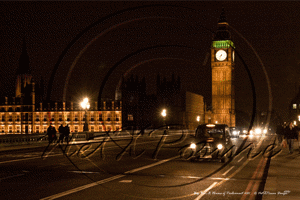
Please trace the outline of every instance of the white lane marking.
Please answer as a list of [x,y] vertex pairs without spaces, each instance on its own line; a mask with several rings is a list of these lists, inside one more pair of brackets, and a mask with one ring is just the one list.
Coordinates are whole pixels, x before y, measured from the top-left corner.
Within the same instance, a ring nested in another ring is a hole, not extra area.
[[70,194],[83,190],[88,188],[102,184],[110,181],[124,177],[126,175],[119,174],[121,175],[118,175],[99,181],[89,184],[72,189],[64,192],[60,193],[47,197],[41,199],[41,200],[45,200],[56,199],[67,195]]
[[[29,158],[19,159],[14,160],[4,161],[0,162],[0,164],[8,163],[12,162],[16,162],[21,161],[34,159],[41,158],[41,156],[37,157],[33,157]],[[56,156],[56,155],[60,155],[61,154],[57,154],[55,155],[49,155],[48,157]]]
[[118,182],[122,183],[131,183],[133,181],[131,180],[122,180]]
[[241,162],[239,161],[243,160],[244,157],[240,158],[237,162]]
[[8,177],[2,178],[0,178],[0,181],[6,179],[12,178],[25,175],[26,174],[16,174],[18,175],[13,175]]
[[[156,176],[165,177],[171,177],[180,178],[195,179],[201,179],[205,177],[190,176],[171,176],[173,175],[168,176],[164,175],[158,175]],[[218,180],[230,180],[227,178],[213,177],[209,177],[205,179]]]
[[[217,185],[218,186],[219,186],[225,182],[229,180],[238,173],[248,164],[250,160],[248,158],[241,166],[225,179],[221,180],[223,181],[218,182],[214,182],[210,187],[205,190],[207,192]],[[205,194],[205,192],[201,192],[201,195],[196,198],[195,200],[198,200],[202,198]],[[255,159],[259,156],[257,156],[253,159]]]
[[155,163],[153,163],[149,165],[148,165],[135,169],[125,172],[125,174],[128,174],[143,170],[149,168],[150,168],[157,165],[164,163],[169,161],[180,157],[179,155],[168,159],[162,160]]
[[[59,198],[76,192],[87,189],[91,187],[92,187],[109,182],[126,176],[127,175],[120,174],[106,179],[89,184],[72,189],[64,192],[60,193],[47,197],[40,199],[41,200],[50,200]],[[149,165],[125,172],[125,174],[133,173],[145,169],[167,162],[174,159],[178,158],[180,156],[176,156],[171,158],[163,160],[160,161]]]
[[211,189],[218,183],[216,182],[213,183],[213,184],[208,187],[208,188],[203,191],[200,191],[201,194],[194,200],[199,200],[201,198]]
[[70,171],[68,172],[79,173],[99,173],[101,172],[97,172],[87,171]]
[[[209,179],[216,180],[226,180],[226,181],[231,179],[229,178],[211,178]],[[230,180],[234,180],[236,179],[232,179]]]
[[233,165],[232,167],[222,174],[224,176],[235,167]]

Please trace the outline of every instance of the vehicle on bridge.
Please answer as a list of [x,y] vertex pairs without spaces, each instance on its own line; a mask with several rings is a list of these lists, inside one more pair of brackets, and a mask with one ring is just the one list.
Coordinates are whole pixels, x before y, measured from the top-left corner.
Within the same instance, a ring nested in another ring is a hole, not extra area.
[[231,128],[230,131],[230,136],[233,138],[239,138],[240,132],[240,130],[236,128]]
[[205,159],[219,160],[224,163],[230,155],[233,154],[233,147],[231,139],[230,128],[225,124],[202,124],[197,127],[193,141],[190,145],[189,149],[195,153],[189,159],[193,161]]

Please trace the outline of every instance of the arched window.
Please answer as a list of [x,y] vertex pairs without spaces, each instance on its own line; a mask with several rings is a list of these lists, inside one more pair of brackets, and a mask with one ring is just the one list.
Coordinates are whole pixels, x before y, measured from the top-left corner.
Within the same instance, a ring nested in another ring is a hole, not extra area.
[[111,119],[111,113],[109,113],[111,112],[107,113],[107,121],[110,121]]

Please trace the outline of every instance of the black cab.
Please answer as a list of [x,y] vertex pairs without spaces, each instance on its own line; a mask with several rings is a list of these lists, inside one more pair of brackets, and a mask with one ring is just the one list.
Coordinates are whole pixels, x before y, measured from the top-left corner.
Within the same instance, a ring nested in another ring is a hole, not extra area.
[[197,127],[197,128],[195,132],[195,136],[192,143],[190,144],[190,148],[195,151],[195,156],[194,154],[193,160],[198,159],[203,159],[207,158],[214,159],[218,159],[224,162],[229,155],[231,152],[232,154],[233,147],[231,139],[230,128],[225,124],[202,124]]

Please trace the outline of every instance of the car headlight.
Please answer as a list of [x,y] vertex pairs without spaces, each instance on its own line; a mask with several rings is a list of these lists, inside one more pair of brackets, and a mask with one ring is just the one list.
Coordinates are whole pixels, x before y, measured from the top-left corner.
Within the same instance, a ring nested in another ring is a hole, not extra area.
[[196,144],[195,143],[191,143],[190,146],[191,149],[196,149]]
[[265,135],[267,133],[267,129],[264,129],[263,132]]
[[217,147],[220,151],[223,147],[223,145],[222,144],[218,144]]
[[255,131],[256,134],[261,134],[262,132],[263,131],[259,128],[256,128]]

